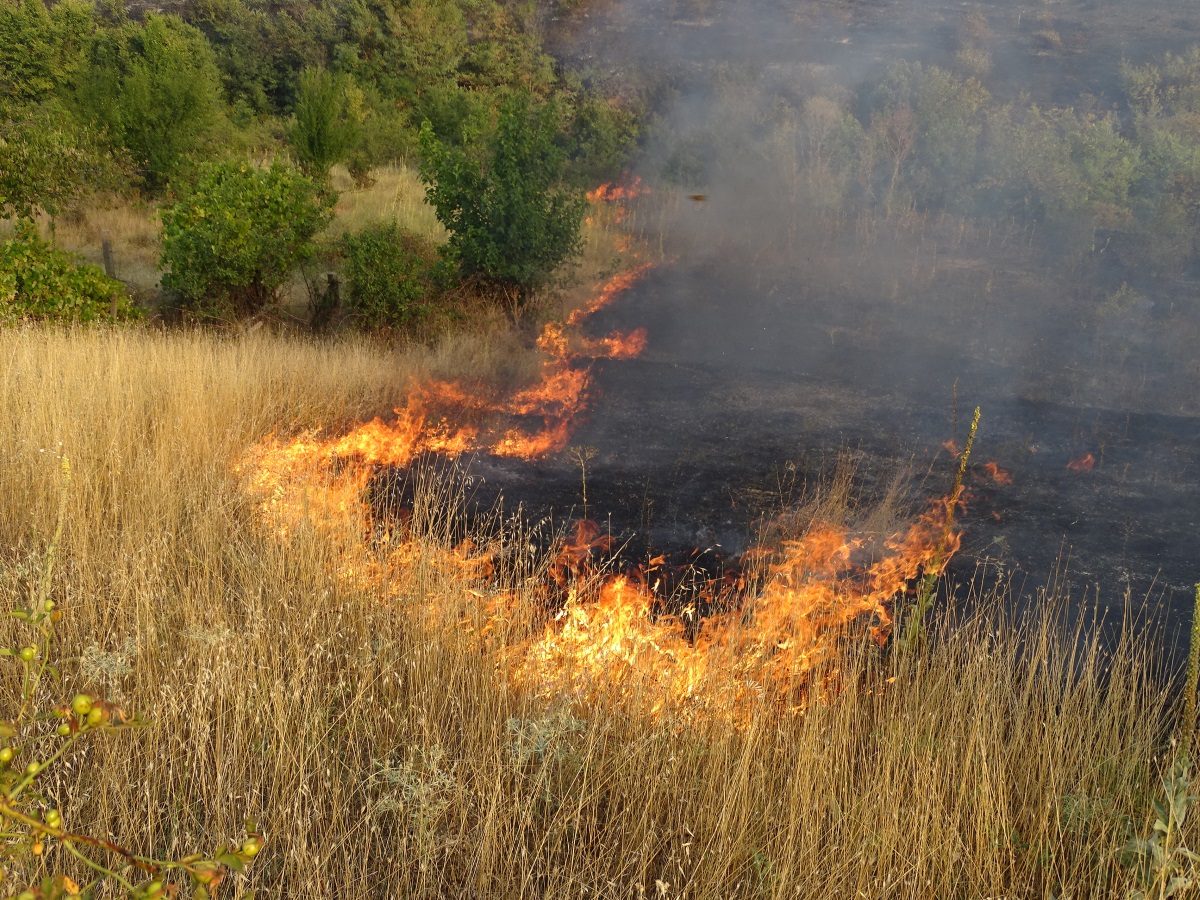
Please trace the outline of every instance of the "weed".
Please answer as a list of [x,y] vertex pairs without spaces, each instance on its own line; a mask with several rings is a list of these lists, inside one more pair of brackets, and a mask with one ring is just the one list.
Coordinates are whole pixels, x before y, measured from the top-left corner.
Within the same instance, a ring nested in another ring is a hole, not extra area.
[[1182,755],[1174,761],[1170,774],[1163,781],[1163,798],[1153,801],[1154,815],[1150,837],[1133,837],[1121,850],[1121,859],[1135,876],[1136,885],[1126,893],[1127,900],[1162,900],[1180,895],[1197,884],[1197,863],[1200,857],[1183,843],[1182,830],[1189,811],[1198,798],[1193,792],[1189,761]]
[[[27,606],[13,610],[9,615],[25,625],[31,641],[19,649],[0,648],[0,656],[14,658],[21,666],[20,702],[14,713],[0,724],[0,815],[5,821],[0,832],[0,854],[12,867],[0,877],[19,880],[42,866],[37,864],[60,848],[84,868],[91,880],[82,885],[64,873],[43,877],[38,886],[16,893],[16,900],[56,900],[91,895],[100,883],[111,880],[136,900],[159,900],[176,895],[176,886],[166,881],[174,873],[187,874],[195,900],[208,900],[232,872],[240,872],[260,851],[264,841],[248,824],[249,836],[238,846],[220,849],[211,856],[194,854],[170,860],[141,855],[112,842],[72,830],[47,795],[38,792],[74,757],[77,743],[90,736],[144,727],[147,723],[111,703],[87,693],[77,693],[70,702],[50,708],[43,705],[43,682],[62,678],[50,659],[56,648],[56,627],[63,615],[50,593],[65,517],[70,470],[66,456],[61,461],[63,484],[54,534],[44,555],[38,577],[31,582]],[[54,854],[55,864],[72,861],[66,856]]]

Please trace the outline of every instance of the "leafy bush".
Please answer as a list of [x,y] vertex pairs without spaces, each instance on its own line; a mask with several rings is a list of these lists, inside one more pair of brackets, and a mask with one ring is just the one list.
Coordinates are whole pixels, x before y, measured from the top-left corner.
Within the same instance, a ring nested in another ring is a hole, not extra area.
[[87,322],[110,315],[115,298],[118,316],[130,316],[134,310],[121,282],[107,277],[99,267],[79,262],[69,254],[55,248],[40,238],[34,225],[24,221],[18,227],[15,237],[0,243],[0,323],[34,319],[62,322]]
[[[557,110],[553,104],[533,105],[531,95],[519,91],[501,105],[497,123],[490,136],[467,141],[464,148],[449,147],[437,138],[428,121],[421,130],[421,177],[438,218],[451,234],[445,250],[466,275],[477,275],[523,300],[529,290],[580,249],[580,226],[586,202],[582,194],[558,188],[565,168],[565,155],[559,145]],[[475,135],[483,133],[482,123],[475,122]]]
[[344,76],[336,76],[322,68],[308,69],[301,73],[298,97],[294,112],[294,120],[288,130],[288,136],[298,162],[306,174],[321,177],[327,176],[330,167],[344,158],[357,139],[360,122],[352,101],[356,93],[361,100],[361,92],[353,91],[352,83]]
[[176,294],[192,311],[218,317],[255,314],[276,300],[278,290],[294,267],[314,254],[313,238],[330,219],[335,196],[322,190],[314,180],[276,161],[267,171],[246,163],[224,162],[203,166],[195,183],[178,201],[163,210],[163,266],[170,270],[162,279],[163,288]]
[[427,299],[435,289],[432,271],[437,252],[428,241],[405,231],[394,223],[371,225],[357,233],[345,233],[340,246],[344,255],[348,305],[363,323],[370,326],[403,324],[427,315],[431,309]]
[[121,28],[97,33],[75,98],[81,116],[101,126],[132,155],[149,187],[159,189],[180,172],[186,159],[201,149],[211,130],[223,117],[220,77],[212,49],[202,33],[175,16],[154,14],[147,18],[144,25],[127,24]]
[[77,127],[59,104],[47,103],[40,107],[31,107],[8,119],[0,119],[0,218],[31,218],[41,210],[52,216],[90,190],[115,189],[127,182],[127,170],[116,157],[104,151],[93,132]]

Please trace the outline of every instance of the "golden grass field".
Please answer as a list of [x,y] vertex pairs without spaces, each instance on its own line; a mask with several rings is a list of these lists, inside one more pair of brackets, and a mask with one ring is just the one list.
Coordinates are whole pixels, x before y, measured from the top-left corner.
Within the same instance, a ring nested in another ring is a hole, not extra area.
[[[70,827],[159,857],[211,850],[244,835],[244,819],[256,818],[267,838],[265,850],[223,896],[296,897],[914,898],[1119,897],[1150,882],[1123,866],[1116,853],[1131,834],[1146,835],[1171,757],[1172,700],[1144,674],[1152,650],[1128,640],[1109,659],[1062,625],[1062,604],[1047,599],[1040,618],[1021,627],[1005,619],[997,599],[975,598],[977,612],[936,630],[927,650],[897,658],[849,648],[837,692],[814,691],[804,715],[784,715],[766,699],[738,724],[720,714],[645,713],[651,682],[627,684],[623,700],[543,698],[509,678],[495,651],[458,622],[473,586],[464,574],[436,565],[437,547],[419,548],[394,576],[387,597],[340,574],[342,546],[317,529],[298,529],[285,540],[263,528],[234,468],[248,448],[274,429],[285,435],[320,425],[336,431],[399,403],[413,377],[493,374],[519,365],[520,348],[504,331],[468,330],[430,346],[397,350],[356,337],[325,341],[260,332],[237,337],[202,331],[22,327],[0,333],[0,603],[21,604],[55,526],[62,484],[58,456],[68,455],[73,472],[53,596],[60,605],[62,683],[45,685],[45,705],[87,690],[152,719],[152,728],[87,741],[43,787]],[[41,874],[31,857],[6,869],[4,890]],[[39,865],[80,875],[73,860],[53,844]],[[21,691],[14,662],[0,665],[5,705]],[[1198,843],[1193,819],[1170,845]],[[34,755],[57,739],[51,736],[20,748]],[[21,640],[10,622],[5,645]]]

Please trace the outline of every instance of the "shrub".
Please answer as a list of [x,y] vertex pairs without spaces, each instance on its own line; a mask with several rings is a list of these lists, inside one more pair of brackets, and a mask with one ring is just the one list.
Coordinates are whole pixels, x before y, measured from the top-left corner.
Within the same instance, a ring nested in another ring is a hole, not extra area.
[[303,70],[300,76],[299,92],[294,112],[294,119],[288,130],[288,137],[298,162],[306,174],[324,178],[331,166],[343,159],[358,137],[359,121],[352,103],[352,85],[345,76],[336,76],[321,68]]
[[368,226],[358,233],[347,233],[342,237],[341,248],[345,258],[345,276],[347,280],[347,302],[359,320],[369,326],[405,324],[427,315],[431,309],[428,299],[435,289],[432,271],[437,252],[428,241],[416,235],[406,232],[393,222]]
[[163,288],[176,294],[188,308],[204,315],[220,317],[252,315],[277,300],[278,290],[294,267],[314,253],[313,238],[330,219],[335,196],[321,189],[314,180],[277,162],[265,171],[248,163],[224,162],[204,166],[191,190],[161,213],[164,228],[162,265],[170,271],[162,277]]
[[121,282],[108,278],[99,267],[79,262],[69,254],[55,248],[43,240],[32,223],[24,222],[18,225],[15,236],[0,243],[0,322],[11,322],[29,319],[63,322],[86,322],[110,315],[115,298],[117,314],[123,317],[131,315],[133,308]]
[[92,45],[87,69],[83,74],[75,100],[83,117],[105,128],[131,154],[150,188],[160,188],[181,171],[185,161],[200,150],[223,115],[220,79],[212,49],[202,33],[173,15],[149,15],[144,25],[127,24],[122,28],[98,34]]
[[[550,103],[535,107],[529,94],[520,91],[501,104],[497,123],[490,136],[467,141],[463,148],[449,147],[436,137],[428,120],[421,130],[421,176],[439,220],[451,234],[445,251],[466,275],[476,275],[523,300],[531,288],[545,279],[551,271],[579,251],[580,229],[586,201],[582,194],[558,188],[565,168],[565,156],[558,143],[557,109]],[[481,123],[475,122],[475,134],[482,134]]]

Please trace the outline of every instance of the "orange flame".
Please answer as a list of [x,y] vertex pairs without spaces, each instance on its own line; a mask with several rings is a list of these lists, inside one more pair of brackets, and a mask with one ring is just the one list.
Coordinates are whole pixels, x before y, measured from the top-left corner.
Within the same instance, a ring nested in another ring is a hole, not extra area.
[[[542,693],[650,699],[655,712],[670,700],[735,711],[771,692],[781,697],[819,671],[823,680],[834,676],[846,640],[859,633],[883,644],[893,625],[893,605],[920,576],[939,574],[958,547],[958,534],[948,527],[952,503],[940,501],[906,531],[885,541],[881,557],[863,561],[866,541],[830,524],[815,523],[803,537],[774,550],[760,547],[748,552],[746,560],[769,559],[761,588],[702,620],[692,636],[682,619],[654,614],[662,600],[637,577],[621,574],[591,586],[585,579],[587,558],[598,530],[579,527],[559,553],[557,572],[569,591],[566,604],[541,635],[509,652],[517,680]],[[568,570],[575,579],[561,577]]]
[[1095,464],[1095,457],[1089,452],[1083,456],[1067,463],[1067,467],[1070,471],[1078,473],[1084,473],[1091,472]]
[[999,485],[1011,485],[1013,480],[1010,472],[1001,468],[994,462],[989,461],[983,464],[982,469],[985,474],[995,483]]
[[[945,498],[904,532],[879,542],[818,522],[801,537],[777,547],[755,547],[740,559],[741,574],[709,581],[678,615],[667,615],[656,586],[665,560],[657,557],[642,570],[603,578],[595,560],[611,549],[611,538],[590,522],[579,522],[554,553],[544,584],[546,607],[559,610],[534,637],[507,644],[502,653],[516,681],[537,692],[650,700],[653,713],[669,703],[735,711],[763,697],[784,698],[819,672],[822,683],[834,675],[846,641],[858,634],[883,643],[891,632],[894,605],[919,577],[939,574],[959,544],[951,524],[958,498]],[[265,525],[286,539],[309,527],[338,541],[337,577],[395,598],[402,575],[421,564],[452,575],[463,588],[460,596],[430,598],[440,613],[483,636],[505,633],[517,599],[492,585],[493,554],[467,543],[451,548],[431,547],[408,536],[404,527],[375,522],[367,491],[379,467],[405,467],[426,452],[452,458],[474,451],[530,460],[564,450],[588,401],[591,359],[629,359],[645,350],[646,329],[591,339],[580,326],[640,279],[651,267],[643,263],[610,279],[583,308],[544,328],[536,344],[543,357],[538,380],[508,397],[460,383],[429,381],[415,387],[390,419],[376,418],[341,435],[323,436],[318,428],[287,440],[271,435],[249,450],[236,468]],[[645,192],[637,182],[624,186],[604,185],[590,196],[593,202],[611,202]]]
[[635,177],[632,181],[624,184],[606,183],[586,193],[587,200],[592,203],[607,202],[616,202],[634,199],[648,193],[649,189],[642,185],[640,177]]

